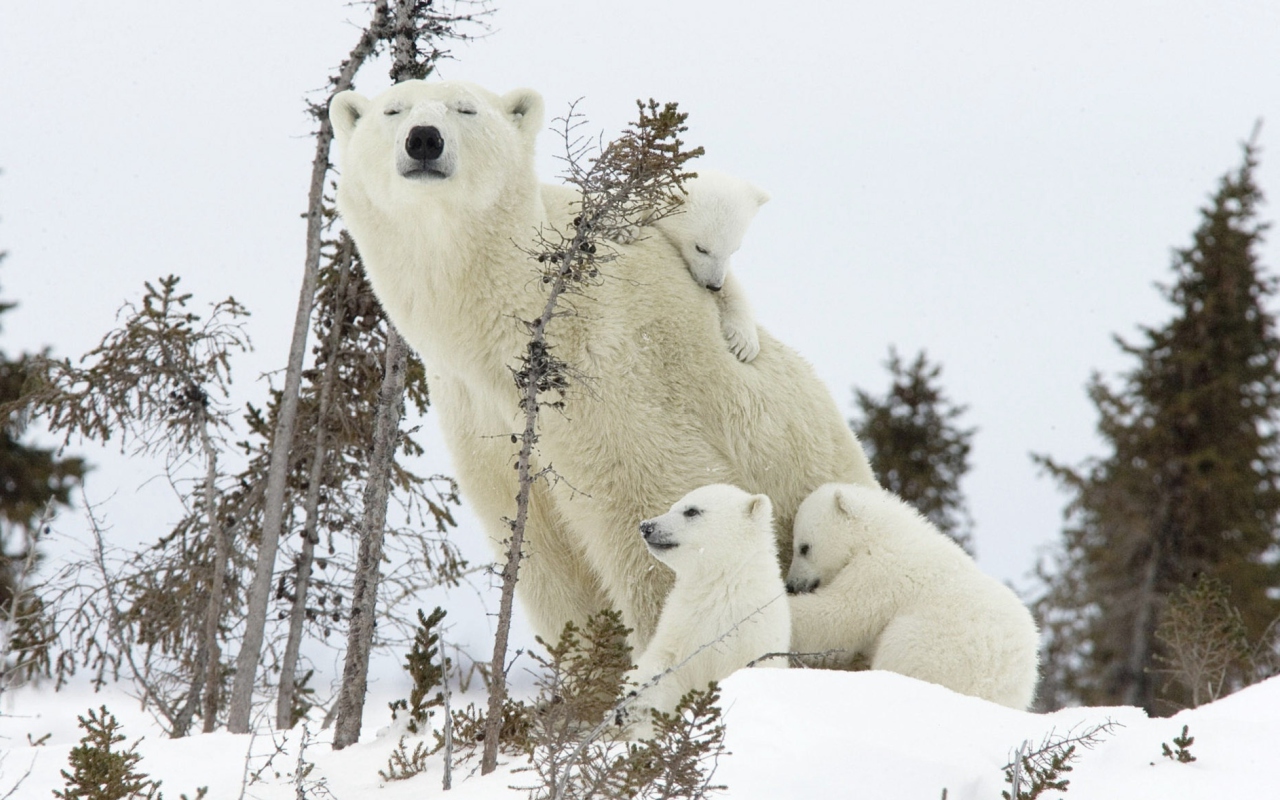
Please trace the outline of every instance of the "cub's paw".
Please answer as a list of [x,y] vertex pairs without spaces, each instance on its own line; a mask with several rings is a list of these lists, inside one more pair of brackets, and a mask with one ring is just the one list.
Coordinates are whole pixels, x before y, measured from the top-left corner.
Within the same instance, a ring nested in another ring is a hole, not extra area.
[[754,323],[740,321],[727,318],[722,321],[722,331],[731,352],[743,363],[749,363],[755,359],[760,350],[758,333]]

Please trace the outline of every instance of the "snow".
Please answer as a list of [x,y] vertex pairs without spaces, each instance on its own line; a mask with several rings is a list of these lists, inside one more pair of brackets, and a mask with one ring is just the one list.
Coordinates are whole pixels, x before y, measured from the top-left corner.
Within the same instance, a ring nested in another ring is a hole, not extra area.
[[[1138,708],[1075,708],[1042,715],[1011,710],[891,673],[759,669],[737,672],[721,687],[728,754],[721,759],[713,782],[728,786],[724,796],[738,800],[772,800],[859,797],[883,800],[940,798],[945,787],[948,800],[998,800],[1006,787],[1002,767],[1024,739],[1036,745],[1048,734],[1079,733],[1110,720],[1120,724],[1094,748],[1079,751],[1065,796],[1073,800],[1204,800],[1275,798],[1274,765],[1280,738],[1280,676],[1221,700],[1168,718],[1150,718]],[[303,729],[238,736],[222,732],[169,741],[118,687],[96,694],[83,690],[24,689],[5,695],[0,723],[0,798],[31,767],[14,798],[46,798],[64,785],[59,773],[81,735],[74,717],[104,702],[122,723],[129,743],[141,736],[139,769],[163,781],[162,791],[172,800],[208,785],[210,800],[240,798],[246,769],[260,770],[277,749],[261,780],[244,787],[244,798],[275,800],[297,797],[293,779]],[[385,697],[372,697],[367,704],[362,742],[342,751],[333,751],[313,720],[304,759],[316,765],[307,781],[323,783],[329,794],[312,786],[308,798],[403,800],[441,795],[442,759],[433,756],[426,772],[409,780],[385,783],[378,778],[403,729],[391,723]],[[489,800],[524,797],[534,777],[519,758],[507,758],[494,776],[477,776],[478,757],[455,768],[453,800]],[[1171,743],[1185,724],[1195,740],[1189,749],[1197,761],[1180,764],[1162,756],[1161,743]],[[49,740],[36,748],[27,743],[47,734]]]

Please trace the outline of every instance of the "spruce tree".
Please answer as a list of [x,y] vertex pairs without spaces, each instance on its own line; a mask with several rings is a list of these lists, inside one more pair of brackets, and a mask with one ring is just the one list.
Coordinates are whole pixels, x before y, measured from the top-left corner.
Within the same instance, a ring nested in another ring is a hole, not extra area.
[[[0,634],[7,638],[0,650],[1,689],[13,678],[22,681],[48,670],[47,636],[41,629],[45,620],[43,603],[29,591],[23,591],[29,585],[30,569],[38,555],[36,542],[41,526],[56,508],[70,506],[70,493],[82,480],[86,466],[80,458],[62,457],[54,450],[41,448],[23,441],[26,415],[15,406],[31,376],[34,357],[25,353],[11,359],[0,349],[0,619],[6,627]],[[0,316],[14,307],[13,303],[0,302]],[[0,262],[6,253],[0,252]]]
[[971,520],[959,482],[968,471],[972,437],[976,429],[959,427],[958,421],[968,407],[954,405],[946,397],[940,384],[941,365],[930,364],[923,350],[907,366],[892,347],[886,365],[892,380],[888,393],[881,398],[855,388],[855,402],[860,415],[849,422],[865,449],[881,485],[908,502],[967,551],[972,553]]
[[1073,494],[1062,548],[1055,563],[1044,570],[1047,592],[1038,605],[1048,638],[1046,674],[1050,702],[1129,703],[1157,712],[1185,706],[1191,700],[1158,669],[1164,647],[1155,635],[1171,593],[1205,575],[1224,584],[1251,640],[1258,638],[1280,611],[1280,602],[1268,593],[1280,584],[1280,566],[1266,556],[1277,544],[1276,525],[1280,504],[1280,455],[1276,430],[1280,385],[1280,343],[1267,302],[1277,285],[1258,262],[1257,250],[1267,226],[1256,219],[1262,196],[1254,180],[1258,149],[1249,142],[1240,168],[1224,176],[1187,248],[1173,252],[1174,282],[1160,289],[1176,310],[1173,319],[1159,327],[1142,327],[1139,343],[1116,342],[1138,362],[1113,388],[1095,374],[1088,389],[1100,416],[1098,430],[1111,452],[1072,469],[1043,456],[1037,459]]
[[[0,416],[0,544],[0,609],[8,606],[14,590],[13,565],[24,557],[27,542],[50,503],[67,507],[70,502],[70,492],[83,476],[86,467],[80,458],[61,458],[52,450],[40,448],[21,441],[24,415],[16,411]],[[24,353],[12,359],[0,349],[0,407],[15,401],[21,396],[31,370],[31,357]],[[17,304],[0,302],[0,316]],[[6,255],[0,251],[0,261]]]
[[135,769],[142,756],[136,752],[140,739],[124,750],[112,749],[127,738],[120,732],[121,725],[104,705],[96,712],[90,708],[87,717],[78,717],[80,725],[86,732],[79,745],[71,750],[69,760],[73,772],[61,771],[67,787],[63,791],[53,790],[53,797],[63,800],[160,800],[159,789],[160,783]]

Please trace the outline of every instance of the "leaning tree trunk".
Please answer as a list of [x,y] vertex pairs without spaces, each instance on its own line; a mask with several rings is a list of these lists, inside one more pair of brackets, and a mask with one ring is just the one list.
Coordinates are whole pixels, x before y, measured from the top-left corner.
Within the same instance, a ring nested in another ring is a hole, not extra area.
[[[404,393],[407,346],[391,322],[387,320],[386,370],[379,397],[368,483],[365,494],[347,648],[342,685],[337,706],[333,747],[339,749],[358,741],[367,686],[367,674],[376,623],[375,614],[390,484],[399,436],[399,425]],[[418,63],[417,3],[413,0],[395,0],[392,39],[393,62],[389,77],[394,83],[426,73],[430,67]]]
[[336,717],[333,747],[338,750],[358,741],[366,692],[369,657],[375,630],[376,601],[383,547],[383,539],[391,478],[397,446],[405,377],[406,345],[389,321],[385,363],[386,371],[379,396],[368,482],[364,496],[364,514],[361,525],[347,649]]
[[[318,278],[323,221],[322,206],[325,179],[330,167],[329,156],[333,133],[326,106],[314,106],[312,110],[320,122],[312,171],[307,217],[307,242],[303,282],[300,293],[284,388],[280,403],[278,420],[272,441],[272,452],[268,475],[261,539],[254,576],[249,592],[246,628],[236,663],[236,672],[228,714],[228,729],[235,734],[249,732],[253,693],[259,664],[279,537],[284,511],[284,498],[308,331]],[[331,83],[331,95],[351,88],[354,75],[384,36],[388,13],[387,0],[377,0],[371,22]]]
[[306,610],[315,546],[318,541],[318,508],[327,450],[327,423],[333,386],[337,376],[338,350],[346,318],[347,295],[354,245],[345,234],[341,239],[340,251],[336,264],[338,275],[333,314],[327,341],[328,360],[322,375],[317,403],[317,420],[314,445],[304,509],[306,520],[295,580],[293,605],[290,612],[289,629],[281,665],[277,700],[276,725],[279,729],[291,728],[297,664],[306,616]]

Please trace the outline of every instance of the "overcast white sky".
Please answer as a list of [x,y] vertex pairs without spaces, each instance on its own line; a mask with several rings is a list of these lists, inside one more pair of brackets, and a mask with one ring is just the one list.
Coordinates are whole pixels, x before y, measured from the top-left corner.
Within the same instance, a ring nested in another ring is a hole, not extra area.
[[[525,85],[542,91],[552,117],[578,97],[592,128],[611,136],[632,117],[636,97],[678,101],[690,115],[689,143],[706,146],[705,164],[751,179],[771,194],[734,262],[761,323],[812,361],[842,407],[851,410],[851,384],[882,393],[888,380],[881,365],[891,344],[907,356],[922,348],[944,365],[944,387],[979,429],[967,483],[980,562],[989,572],[1023,586],[1038,549],[1057,536],[1064,498],[1030,463],[1033,450],[1071,462],[1101,452],[1084,386],[1090,372],[1128,367],[1110,338],[1169,318],[1153,283],[1167,278],[1170,248],[1185,245],[1219,176],[1240,163],[1240,143],[1263,117],[1261,187],[1276,201],[1280,192],[1280,3],[1270,0],[901,1],[893,3],[498,0],[489,36],[454,48],[440,75],[476,81],[498,92]],[[227,0],[202,4],[75,0],[53,13],[38,3],[0,3],[0,248],[10,251],[0,274],[3,297],[22,304],[5,317],[0,347],[10,353],[47,345],[63,356],[84,353],[108,330],[123,299],[139,297],[143,281],[174,271],[205,302],[233,294],[254,312],[249,328],[258,352],[238,366],[237,401],[263,398],[259,373],[283,366],[301,273],[311,125],[304,106],[353,45],[368,10],[328,0]],[[87,486],[122,534],[152,538],[177,514],[163,487],[141,487],[157,467],[82,448],[100,466]],[[548,131],[540,141],[540,171],[554,180],[558,140]],[[373,64],[357,84],[370,95],[387,85],[385,64]],[[1277,247],[1269,243],[1263,260],[1275,270]]]

